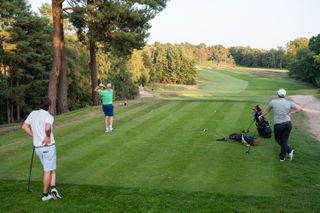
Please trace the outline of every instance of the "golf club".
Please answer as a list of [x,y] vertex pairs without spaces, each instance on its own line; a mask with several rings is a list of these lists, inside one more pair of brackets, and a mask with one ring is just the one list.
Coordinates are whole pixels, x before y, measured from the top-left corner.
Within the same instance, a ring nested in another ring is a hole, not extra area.
[[242,131],[242,133],[248,133],[250,128],[251,128],[252,124],[256,121],[255,120],[254,118],[253,120],[250,124],[248,128]]
[[246,154],[250,154],[251,146],[252,145],[249,145],[247,150],[246,153]]
[[[251,146],[250,144],[248,147],[248,148],[245,153],[248,154],[250,154]],[[256,134],[256,130],[257,131],[256,129],[253,135],[253,138]]]
[[33,192],[33,191],[30,187],[30,182],[32,169],[33,161],[35,147],[33,145],[32,155],[31,159],[30,168],[28,182],[28,187],[27,192]]

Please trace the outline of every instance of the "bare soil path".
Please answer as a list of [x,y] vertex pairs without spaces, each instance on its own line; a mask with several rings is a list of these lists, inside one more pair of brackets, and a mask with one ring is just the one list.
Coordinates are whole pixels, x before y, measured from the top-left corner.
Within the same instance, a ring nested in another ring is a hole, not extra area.
[[320,101],[313,96],[309,95],[296,95],[294,96],[290,96],[293,100],[295,102],[300,105],[307,116],[308,120],[308,129],[311,134],[316,138],[319,143],[320,141]]
[[150,92],[145,91],[143,86],[139,86],[139,93],[140,97],[143,97],[141,98],[146,97],[153,97],[153,94],[149,93]]

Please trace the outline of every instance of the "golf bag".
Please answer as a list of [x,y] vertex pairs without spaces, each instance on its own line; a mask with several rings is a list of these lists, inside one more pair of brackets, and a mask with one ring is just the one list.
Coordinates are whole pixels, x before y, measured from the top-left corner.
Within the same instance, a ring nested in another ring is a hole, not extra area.
[[248,146],[255,146],[259,144],[259,142],[256,137],[252,136],[247,136],[243,134],[241,134],[233,133],[229,135],[229,139],[234,140],[240,142],[245,145]]
[[[272,136],[272,130],[270,126],[268,121],[263,117],[261,117],[262,111],[258,104],[253,109],[254,113],[254,117],[256,126],[259,134],[262,137],[267,138],[271,138]],[[259,116],[260,118],[259,120]]]

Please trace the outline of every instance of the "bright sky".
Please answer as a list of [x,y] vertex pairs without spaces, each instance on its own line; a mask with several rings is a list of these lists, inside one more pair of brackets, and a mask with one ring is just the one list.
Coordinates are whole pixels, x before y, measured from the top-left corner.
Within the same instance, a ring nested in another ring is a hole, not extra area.
[[[309,38],[320,33],[320,11],[320,0],[170,0],[166,8],[151,21],[152,26],[148,43],[152,44],[156,41],[163,43],[175,43],[188,42],[194,44],[198,44],[202,42],[208,45],[222,44],[227,47],[234,46],[249,46],[261,49],[268,49],[275,48],[279,46],[285,46],[287,42],[299,37],[305,37]],[[28,0],[32,5],[33,10],[37,11],[37,9],[42,3],[46,2],[50,3],[52,0]]]

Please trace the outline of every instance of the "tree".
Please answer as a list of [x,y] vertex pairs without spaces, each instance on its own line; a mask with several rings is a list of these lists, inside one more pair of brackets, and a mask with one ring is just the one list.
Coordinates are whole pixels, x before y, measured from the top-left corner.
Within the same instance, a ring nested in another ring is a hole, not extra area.
[[296,56],[299,49],[302,49],[308,47],[309,41],[309,39],[307,38],[298,38],[291,41],[287,44],[287,55],[289,63],[291,63],[294,59]]
[[136,83],[140,81],[141,76],[147,72],[145,72],[146,68],[145,69],[144,64],[142,56],[142,51],[134,50],[127,64],[127,68],[130,73],[132,73],[132,81]]
[[234,60],[228,49],[226,48],[222,45],[216,45],[208,48],[209,50],[209,58],[207,59],[214,61],[218,63],[219,66],[219,64],[230,65],[234,65]]
[[312,51],[317,55],[319,55],[320,53],[320,34],[318,34],[318,35],[311,38],[309,43],[309,47],[311,51]]
[[149,72],[148,74],[150,83],[162,83],[185,84],[195,84],[195,79],[197,75],[195,66],[195,62],[189,57],[191,56],[186,56],[182,45],[176,45],[155,43],[154,45],[149,45],[144,48],[142,53],[143,57],[144,66],[145,70]]
[[[37,99],[43,95],[44,88],[48,86],[48,80],[44,77],[48,76],[48,72],[46,71],[51,64],[49,59],[51,54],[49,45],[50,33],[47,20],[34,15],[30,11],[30,7],[22,0],[16,0],[3,3],[0,7],[1,28],[4,29],[1,33],[1,62],[0,66],[2,83],[5,87],[1,95],[5,97],[5,101],[6,123],[19,122],[21,116],[29,112],[37,104]],[[33,86],[37,83],[37,87]]]
[[297,51],[295,57],[292,58],[291,61],[289,68],[289,74],[302,80],[311,83],[316,86],[320,88],[320,34],[317,36],[315,36],[311,38],[308,46],[303,48],[300,47]]
[[62,15],[63,9],[62,5],[65,0],[52,0],[52,11],[53,33],[53,65],[50,74],[50,78],[48,90],[48,95],[52,102],[50,109],[51,114],[56,114],[57,110],[56,111],[57,99],[57,88],[59,75],[61,74],[62,76],[60,79],[61,82],[60,85],[61,88],[60,93],[63,97],[61,98],[60,103],[62,108],[60,109],[61,113],[68,111],[66,102],[67,101],[66,74],[65,50],[64,43],[63,19]]
[[[97,43],[102,44],[106,52],[111,52],[115,55],[120,56],[124,59],[128,60],[128,57],[135,48],[138,49],[142,48],[145,44],[145,40],[148,35],[147,31],[150,27],[149,21],[159,12],[165,7],[167,0],[150,0],[146,1],[142,0],[128,0],[124,1],[116,0],[105,0],[87,1],[84,0],[80,1],[71,1],[73,9],[74,9],[70,16],[71,21],[77,30],[80,40],[87,42],[89,45],[90,57],[91,82],[93,101],[94,105],[98,105],[98,100],[94,90],[97,84],[96,55]],[[124,69],[121,65],[118,69]]]

